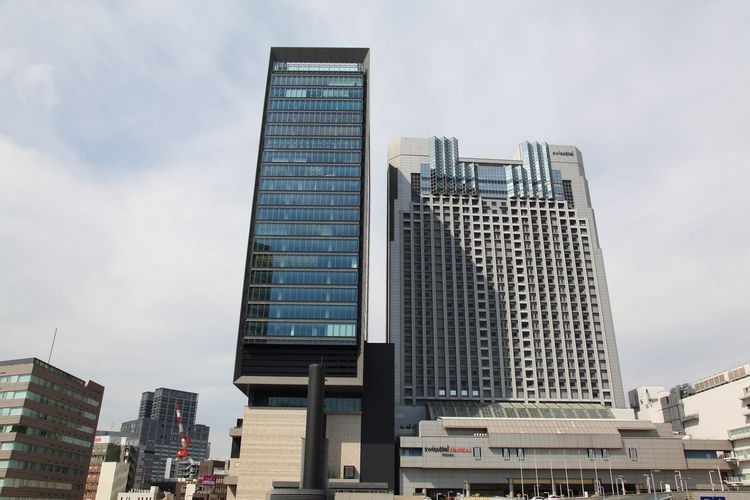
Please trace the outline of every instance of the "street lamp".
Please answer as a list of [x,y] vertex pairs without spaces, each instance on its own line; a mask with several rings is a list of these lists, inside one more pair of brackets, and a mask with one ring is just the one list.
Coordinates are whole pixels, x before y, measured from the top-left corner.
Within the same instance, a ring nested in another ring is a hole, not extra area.
[[619,475],[617,478],[620,482],[622,486],[622,494],[625,495],[626,495],[625,485],[625,481],[622,475]]
[[675,474],[674,479],[675,477],[675,482],[678,491],[684,491],[681,490],[682,482],[682,476],[680,471],[679,470],[675,470]]
[[646,479],[647,491],[648,493],[652,493],[651,486],[651,482],[648,474],[643,474],[643,475]]

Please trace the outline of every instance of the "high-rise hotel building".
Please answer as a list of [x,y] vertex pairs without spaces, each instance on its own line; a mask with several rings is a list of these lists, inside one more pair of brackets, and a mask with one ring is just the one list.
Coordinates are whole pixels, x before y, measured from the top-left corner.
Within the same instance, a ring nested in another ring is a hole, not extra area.
[[389,146],[388,215],[388,340],[396,345],[396,405],[426,405],[430,415],[499,416],[534,416],[534,408],[564,406],[568,403],[594,403],[625,408],[621,378],[603,259],[581,153],[576,147],[524,141],[512,159],[490,159],[459,156],[457,139],[432,137],[399,139]]
[[[322,362],[325,371],[328,454],[328,477],[393,482],[393,414],[391,345],[366,345],[367,313],[369,182],[368,104],[369,48],[272,48],[269,64],[242,300],[234,382],[249,398],[239,425],[229,433],[233,439],[232,465],[227,483],[229,497],[263,499],[273,480],[299,481],[301,438],[304,434],[308,366]],[[368,380],[382,383],[365,391]]]

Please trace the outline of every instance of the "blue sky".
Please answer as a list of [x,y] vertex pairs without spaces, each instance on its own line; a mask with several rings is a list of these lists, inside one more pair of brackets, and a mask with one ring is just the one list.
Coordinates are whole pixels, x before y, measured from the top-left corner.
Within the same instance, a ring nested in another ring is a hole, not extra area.
[[244,399],[231,381],[268,51],[270,46],[362,46],[371,48],[372,248],[370,332],[376,341],[385,337],[384,245],[386,148],[389,141],[400,136],[457,136],[462,155],[508,158],[523,139],[577,145],[583,152],[604,253],[625,385],[673,385],[747,362],[747,279],[750,269],[747,139],[750,135],[750,36],[746,29],[750,6],[745,2],[407,2],[7,2],[0,5],[0,358],[47,357],[54,328],[60,328],[52,364],[107,387],[99,428],[108,429],[134,417],[141,392],[162,386],[200,392],[199,421],[211,425],[214,456],[228,454],[227,430],[240,415]]

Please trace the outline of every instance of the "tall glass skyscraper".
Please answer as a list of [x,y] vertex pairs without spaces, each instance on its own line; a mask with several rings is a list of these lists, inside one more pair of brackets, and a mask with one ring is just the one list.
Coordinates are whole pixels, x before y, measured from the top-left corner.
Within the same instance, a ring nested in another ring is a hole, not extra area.
[[396,347],[396,405],[426,406],[430,416],[508,416],[524,405],[525,411],[541,405],[599,404],[624,408],[625,404],[603,260],[580,151],[576,147],[533,142],[522,142],[512,160],[460,157],[456,138],[401,139],[390,144],[389,157],[388,338]]
[[269,64],[239,326],[234,384],[249,397],[243,417],[231,434],[237,474],[229,492],[237,497],[263,499],[274,480],[299,480],[299,446],[303,435],[308,368],[312,363],[322,363],[325,371],[328,453],[327,474],[337,478],[354,475],[368,481],[393,481],[392,396],[376,389],[364,391],[368,379],[390,388],[389,374],[380,374],[374,368],[392,366],[392,348],[366,345],[367,313],[369,185],[368,101],[369,48],[272,48]]
[[368,223],[368,123],[367,88],[369,49],[272,48],[271,53],[260,143],[235,368],[235,384],[250,396],[252,405],[288,404],[274,399],[277,384],[305,385],[309,363],[324,362],[328,378],[337,386],[361,377],[360,355],[366,334]]

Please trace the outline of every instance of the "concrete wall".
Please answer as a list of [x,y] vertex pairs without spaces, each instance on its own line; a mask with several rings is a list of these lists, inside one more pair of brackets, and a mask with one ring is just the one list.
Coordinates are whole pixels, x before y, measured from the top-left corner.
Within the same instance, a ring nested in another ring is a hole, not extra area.
[[[230,489],[231,498],[254,500],[264,500],[274,481],[299,481],[303,439],[305,434],[306,416],[306,408],[280,408],[246,407],[244,411],[240,457],[231,461],[230,474],[237,477],[236,497]],[[359,471],[360,465],[360,448],[361,418],[359,414],[327,414],[326,435],[328,442],[328,474],[343,477],[343,465],[354,465]]]
[[684,409],[686,418],[694,414],[698,417],[685,421],[685,433],[698,438],[727,439],[727,430],[737,428],[747,425],[747,418],[743,413],[750,403],[750,399],[742,399],[745,394],[742,390],[750,385],[750,377],[746,377],[696,394],[683,399]]
[[117,500],[118,493],[127,491],[127,483],[130,464],[118,462],[103,462],[101,465],[99,480],[95,500]]

